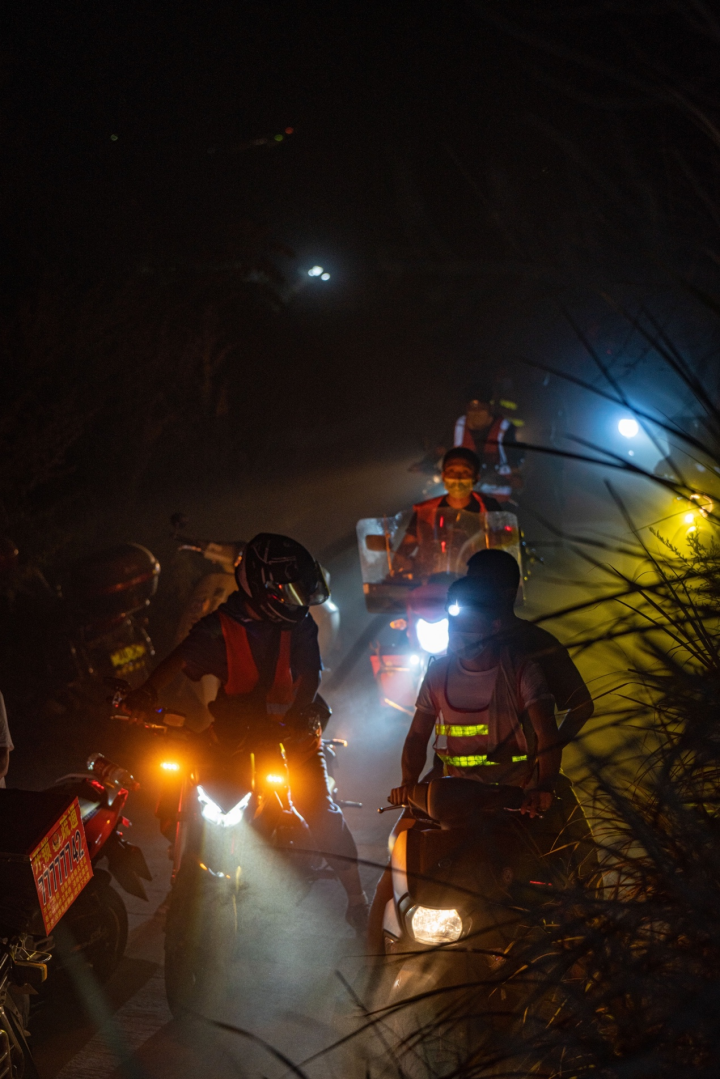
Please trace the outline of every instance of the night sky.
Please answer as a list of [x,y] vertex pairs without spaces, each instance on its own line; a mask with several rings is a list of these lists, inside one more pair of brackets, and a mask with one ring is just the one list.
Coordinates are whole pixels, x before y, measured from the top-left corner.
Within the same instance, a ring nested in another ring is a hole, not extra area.
[[[708,279],[707,237],[715,227],[708,203],[717,182],[708,125],[718,81],[709,60],[717,32],[710,10],[699,4],[537,2],[397,3],[107,3],[28,4],[5,12],[0,59],[2,118],[4,400],[11,413],[24,394],[77,416],[78,435],[68,449],[75,485],[103,487],[111,457],[97,452],[99,432],[121,427],[137,451],[133,491],[169,475],[161,439],[181,430],[194,456],[199,445],[235,469],[304,444],[376,452],[445,438],[470,380],[509,372],[542,413],[556,406],[540,402],[541,375],[518,365],[518,355],[576,368],[587,360],[563,317],[565,305],[574,304],[583,327],[612,357],[619,334],[598,296],[607,287],[659,295],[675,273]],[[202,340],[222,358],[202,374],[184,359]],[[331,272],[330,282],[309,281],[305,271],[317,262]]]

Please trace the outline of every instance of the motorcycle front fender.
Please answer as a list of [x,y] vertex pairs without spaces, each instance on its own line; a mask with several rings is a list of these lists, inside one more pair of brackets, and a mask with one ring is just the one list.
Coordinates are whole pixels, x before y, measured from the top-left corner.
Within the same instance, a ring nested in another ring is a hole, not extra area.
[[435,991],[439,1000],[447,999],[446,994],[456,986],[465,991],[474,985],[479,989],[486,988],[490,974],[486,960],[482,956],[461,950],[450,949],[446,951],[433,948],[426,951],[420,949],[411,955],[405,954],[394,959],[391,955],[386,958],[387,974],[385,1005],[391,1006],[427,995],[430,1000]]
[[125,891],[136,897],[147,901],[147,895],[141,879],[152,881],[152,875],[148,867],[142,850],[138,847],[127,842],[115,833],[107,844],[103,853],[107,854],[110,873]]

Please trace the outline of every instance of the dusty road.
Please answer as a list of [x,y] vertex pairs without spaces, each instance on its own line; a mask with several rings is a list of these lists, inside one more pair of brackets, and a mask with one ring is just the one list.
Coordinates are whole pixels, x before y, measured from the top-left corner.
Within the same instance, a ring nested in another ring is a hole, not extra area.
[[[147,905],[127,896],[132,932],[125,960],[109,984],[78,1005],[70,997],[42,1007],[33,1021],[33,1043],[41,1079],[168,1079],[179,1076],[199,1079],[288,1075],[293,1072],[263,1042],[314,1076],[365,1076],[368,1052],[382,1056],[382,1050],[351,1042],[323,1055],[326,1049],[357,1026],[359,1010],[351,994],[362,986],[362,964],[357,944],[343,919],[344,901],[338,884],[320,881],[296,909],[275,913],[268,933],[268,913],[275,898],[265,895],[253,911],[226,1001],[211,1017],[244,1030],[234,1034],[203,1022],[175,1024],[165,1003],[162,975],[162,904],[169,884],[169,863],[151,811],[157,782],[150,754],[130,745],[110,726],[70,738],[59,729],[58,751],[32,767],[26,754],[11,777],[14,785],[40,786],[91,748],[102,748],[131,766],[143,785],[128,806],[134,824],[130,836],[146,853],[154,876]],[[350,538],[357,517],[395,511],[423,495],[424,478],[406,472],[406,461],[326,471],[288,487],[252,492],[240,502],[207,505],[200,495],[187,507],[206,535],[244,536],[259,528],[292,533],[317,551],[328,551],[334,598],[342,611],[342,646],[329,665],[345,673],[340,681],[329,670],[327,695],[335,713],[327,734],[349,740],[340,764],[339,784],[344,797],[363,801],[363,809],[346,811],[358,843],[367,891],[371,892],[384,857],[391,816],[375,812],[397,780],[400,749],[409,720],[379,708],[364,644],[352,650],[371,620],[364,610],[357,557]],[[528,495],[523,523],[529,537],[541,536],[545,563],[532,574],[523,615],[533,616],[577,602],[602,585],[603,573],[534,522],[531,510],[542,514],[548,502],[539,491]],[[562,524],[568,533],[622,539],[629,530],[602,484],[602,471],[577,465],[566,469]],[[641,526],[675,515],[665,526],[674,535],[681,527],[680,508],[664,493],[635,480],[619,485]],[[618,646],[584,653],[579,663],[594,693],[601,694],[630,660]],[[592,611],[547,625],[566,640],[581,639],[597,626],[599,616]],[[578,765],[571,752],[566,763],[571,771]]]

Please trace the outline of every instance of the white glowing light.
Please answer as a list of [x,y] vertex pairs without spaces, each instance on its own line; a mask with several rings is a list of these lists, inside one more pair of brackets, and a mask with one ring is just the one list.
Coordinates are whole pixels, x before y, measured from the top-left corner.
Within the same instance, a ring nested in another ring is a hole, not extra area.
[[320,275],[322,281],[326,281],[330,280],[331,275],[327,272],[325,272]]
[[409,661],[411,666],[415,666],[419,665],[420,661],[420,657],[416,654],[410,654]]
[[459,604],[455,602],[450,605],[448,609],[448,614],[453,617],[456,617],[460,612],[460,608]]
[[637,421],[633,418],[625,417],[618,422],[618,429],[620,434],[627,438],[633,438],[638,434],[639,428]]
[[229,812],[223,813],[219,806],[212,800],[202,787],[197,786],[197,797],[202,807],[201,812],[203,818],[210,823],[227,828],[233,827],[240,823],[251,798],[251,792],[247,793],[242,800],[235,805]]
[[693,513],[689,513],[685,514],[684,519],[685,523],[689,524],[693,523],[695,518]]
[[419,644],[423,650],[433,655],[439,654],[447,650],[449,638],[447,617],[435,622],[428,622],[423,619],[419,619],[416,626],[416,632]]
[[315,265],[307,271],[308,276],[313,277],[317,277],[321,276],[324,272],[323,266]]
[[459,940],[462,934],[462,920],[457,910],[434,909],[421,906],[417,906],[412,910],[409,920],[411,931],[416,941],[429,944],[436,944],[449,943]]

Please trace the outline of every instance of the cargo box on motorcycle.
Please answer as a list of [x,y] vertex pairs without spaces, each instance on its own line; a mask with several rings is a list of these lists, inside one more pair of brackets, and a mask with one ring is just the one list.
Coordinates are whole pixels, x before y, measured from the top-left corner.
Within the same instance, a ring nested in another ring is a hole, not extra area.
[[44,936],[50,932],[93,876],[78,799],[61,790],[31,791],[15,789],[0,789],[0,935],[23,933]]

